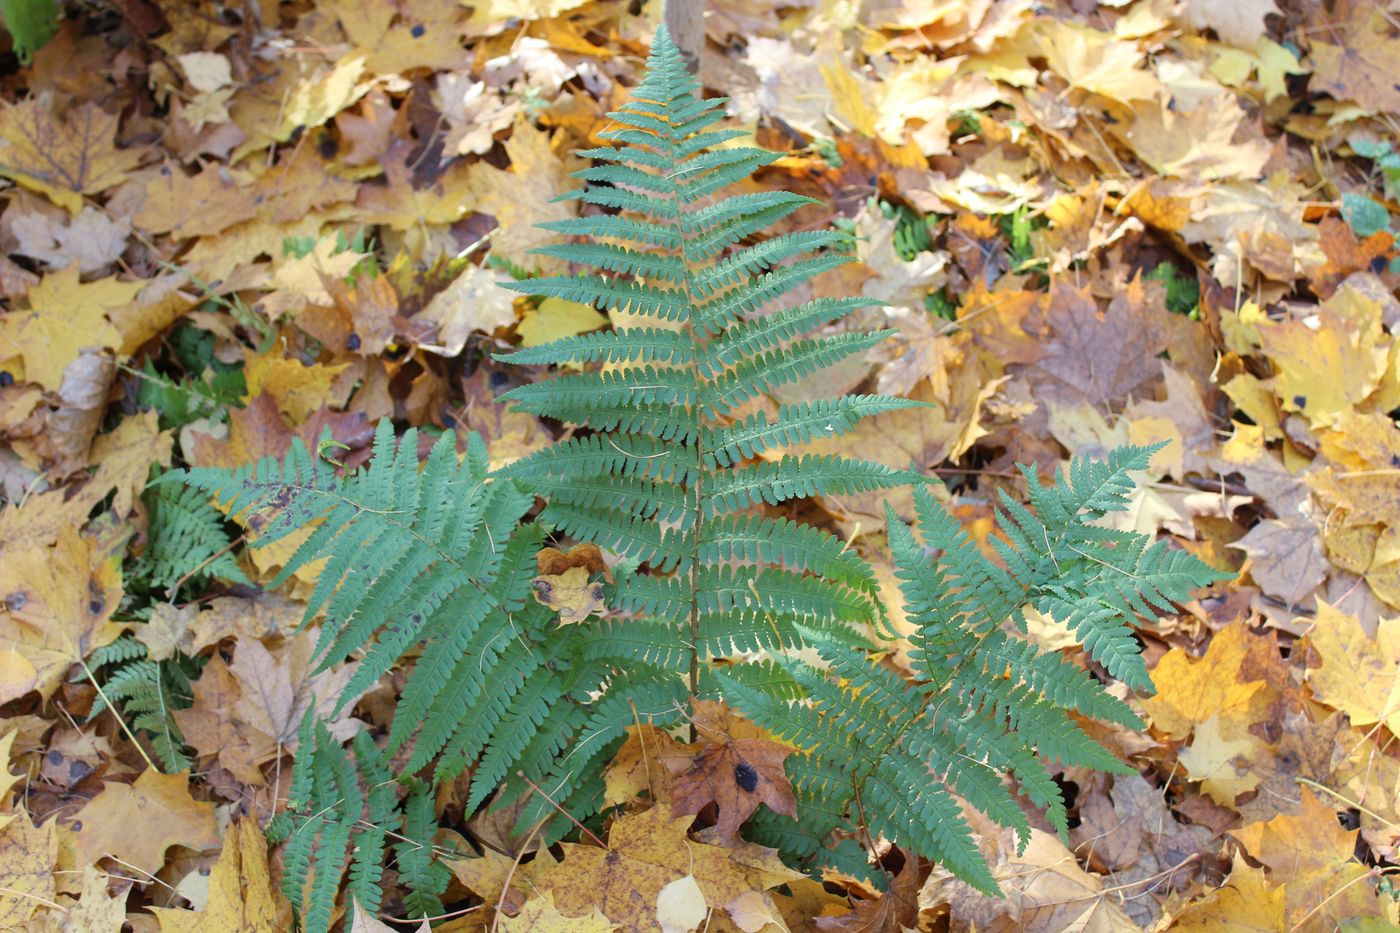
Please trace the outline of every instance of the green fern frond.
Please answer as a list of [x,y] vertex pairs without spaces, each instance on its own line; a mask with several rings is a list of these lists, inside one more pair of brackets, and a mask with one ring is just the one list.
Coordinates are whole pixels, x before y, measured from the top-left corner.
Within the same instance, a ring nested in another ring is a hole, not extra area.
[[209,504],[208,499],[198,491],[158,480],[143,497],[148,511],[149,539],[133,571],[133,577],[145,580],[151,589],[165,589],[196,574],[246,585],[250,583],[232,553],[223,515]]

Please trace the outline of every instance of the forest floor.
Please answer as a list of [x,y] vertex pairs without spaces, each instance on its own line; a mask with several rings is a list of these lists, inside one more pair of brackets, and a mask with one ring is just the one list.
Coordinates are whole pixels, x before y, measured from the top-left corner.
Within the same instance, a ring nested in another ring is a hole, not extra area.
[[[803,393],[869,390],[933,403],[872,418],[828,447],[941,478],[961,522],[985,546],[998,493],[1024,496],[1017,462],[1049,475],[1070,456],[1165,441],[1121,526],[1169,539],[1234,577],[1139,631],[1158,693],[1136,701],[1149,729],[1098,728],[1097,736],[1139,771],[1131,778],[1065,770],[1073,827],[1067,843],[1045,830],[1019,855],[1008,834],[974,821],[1006,899],[987,898],[931,865],[877,913],[874,892],[838,875],[773,897],[789,930],[1394,930],[1400,838],[1400,276],[1393,212],[1400,212],[1400,17],[1388,3],[1178,0],[902,2],[711,0],[699,76],[761,144],[786,154],[750,184],[814,196],[790,226],[849,229],[860,260],[814,282],[801,297],[863,294],[889,303],[863,320],[899,335]],[[533,224],[573,215],[575,202],[553,202],[641,71],[660,4],[586,0],[195,2],[78,4],[29,65],[0,55],[0,254],[0,787],[0,928],[43,930],[255,930],[291,923],[278,887],[279,853],[240,829],[279,813],[301,716],[344,680],[340,669],[310,674],[311,633],[295,633],[315,571],[265,592],[287,549],[233,546],[191,568],[147,479],[180,466],[241,466],[331,431],[340,463],[363,464],[376,422],[481,433],[498,465],[543,447],[559,429],[495,401],[522,376],[491,362],[490,352],[608,326],[607,316],[579,304],[519,299],[498,284],[551,268]],[[801,513],[852,542],[895,591],[881,508],[887,499],[907,518],[909,499],[876,494],[810,502]],[[509,916],[506,879],[463,870],[450,883],[446,929],[500,929],[571,929]],[[499,837],[450,787],[438,799],[442,843],[478,852]],[[389,677],[332,725],[382,736],[399,682]],[[380,917],[346,914],[347,930],[408,929],[391,866]],[[1077,651],[1048,617],[1029,632],[1047,650]]]

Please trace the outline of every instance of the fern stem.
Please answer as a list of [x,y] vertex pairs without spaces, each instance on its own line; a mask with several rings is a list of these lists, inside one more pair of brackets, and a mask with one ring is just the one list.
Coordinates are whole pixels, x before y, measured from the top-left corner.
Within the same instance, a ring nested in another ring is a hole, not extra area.
[[121,728],[151,770],[161,772],[141,745],[119,712],[96,679],[85,659],[79,657],[78,661],[87,677],[108,709],[116,719]]

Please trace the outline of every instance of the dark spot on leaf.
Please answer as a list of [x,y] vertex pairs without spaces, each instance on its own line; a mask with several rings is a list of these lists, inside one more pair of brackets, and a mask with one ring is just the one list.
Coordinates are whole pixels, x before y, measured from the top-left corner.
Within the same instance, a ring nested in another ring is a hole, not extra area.
[[27,603],[27,594],[21,591],[16,591],[5,598],[5,606],[10,611],[18,611],[24,608]]
[[1301,409],[1306,407],[1307,399],[1305,395],[1295,395],[1292,400],[1295,406]]
[[77,783],[93,772],[93,768],[88,763],[80,760],[75,760],[70,763],[68,771],[69,773],[70,782]]
[[71,825],[70,829],[74,832],[81,832],[83,825],[81,820],[75,820]]
[[424,25],[420,23],[413,26],[410,31],[413,38],[420,38],[425,34],[426,30]]
[[741,762],[734,767],[735,784],[746,792],[753,792],[757,788],[758,780],[758,773],[747,762]]
[[47,753],[47,759],[49,763],[57,766],[63,761],[64,757],[62,753],[55,750]]
[[7,370],[0,370],[0,387],[7,387],[14,384],[14,375]]
[[352,332],[348,337],[346,343],[347,349],[351,351],[358,351],[361,346],[361,339],[358,334]]

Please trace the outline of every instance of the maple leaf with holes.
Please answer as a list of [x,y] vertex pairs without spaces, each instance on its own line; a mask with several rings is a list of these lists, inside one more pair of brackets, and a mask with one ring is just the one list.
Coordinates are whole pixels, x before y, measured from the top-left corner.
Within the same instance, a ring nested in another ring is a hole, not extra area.
[[671,789],[674,812],[678,815],[696,814],[711,802],[717,803],[718,815],[714,830],[721,838],[731,839],[760,803],[766,803],[774,812],[796,818],[795,796],[785,773],[783,763],[793,749],[771,740],[760,738],[736,738],[717,743],[708,743],[683,772],[675,776]]

